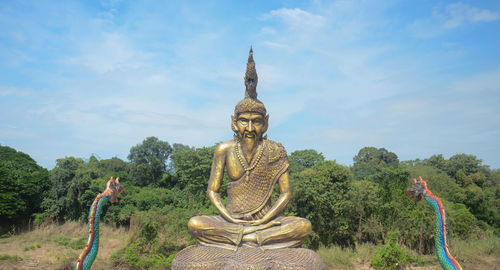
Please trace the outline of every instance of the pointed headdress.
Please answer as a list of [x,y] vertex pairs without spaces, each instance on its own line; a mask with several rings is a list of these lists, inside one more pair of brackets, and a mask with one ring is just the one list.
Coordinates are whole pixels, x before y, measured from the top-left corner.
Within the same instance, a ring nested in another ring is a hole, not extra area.
[[266,114],[266,109],[264,105],[261,101],[257,99],[257,93],[256,88],[258,80],[257,73],[255,67],[255,63],[253,59],[253,51],[251,46],[250,50],[247,65],[246,71],[244,79],[246,88],[245,92],[245,96],[235,107],[234,114],[237,115],[244,112],[254,112],[261,113],[264,117]]

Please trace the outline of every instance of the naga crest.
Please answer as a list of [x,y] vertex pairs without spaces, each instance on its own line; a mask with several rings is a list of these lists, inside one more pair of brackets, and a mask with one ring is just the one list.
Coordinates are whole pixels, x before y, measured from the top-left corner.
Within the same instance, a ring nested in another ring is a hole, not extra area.
[[408,196],[413,199],[415,204],[423,200],[425,195],[428,190],[427,188],[427,184],[419,175],[419,179],[418,181],[414,178],[412,179],[414,183],[407,191],[407,196]]

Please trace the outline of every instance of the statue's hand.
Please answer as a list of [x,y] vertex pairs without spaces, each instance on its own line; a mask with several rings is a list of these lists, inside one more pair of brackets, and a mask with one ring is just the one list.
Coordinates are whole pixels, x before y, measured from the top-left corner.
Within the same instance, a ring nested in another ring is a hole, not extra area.
[[244,225],[246,226],[251,225],[251,222],[253,221],[248,221],[241,219],[230,217],[232,218],[227,219],[227,221],[231,223]]
[[250,225],[255,226],[261,225],[263,224],[267,225],[266,228],[269,227],[271,227],[277,225],[281,225],[281,222],[277,221],[273,221],[275,220],[266,223],[266,220],[262,219],[258,219],[258,220],[251,221]]

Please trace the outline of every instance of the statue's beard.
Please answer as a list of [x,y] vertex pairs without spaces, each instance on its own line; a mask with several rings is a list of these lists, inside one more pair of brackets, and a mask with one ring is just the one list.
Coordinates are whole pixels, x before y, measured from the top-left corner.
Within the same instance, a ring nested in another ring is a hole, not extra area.
[[252,151],[258,144],[258,143],[262,137],[263,136],[257,136],[257,134],[253,132],[248,133],[246,132],[242,133],[244,134],[239,134],[239,136],[242,146],[243,147],[248,151]]

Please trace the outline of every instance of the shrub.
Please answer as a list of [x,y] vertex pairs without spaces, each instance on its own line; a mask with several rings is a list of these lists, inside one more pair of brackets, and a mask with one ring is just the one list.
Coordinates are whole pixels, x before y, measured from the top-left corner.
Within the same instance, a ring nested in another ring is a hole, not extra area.
[[406,265],[412,263],[417,263],[422,264],[424,261],[417,256],[413,256],[404,249],[397,244],[397,239],[399,234],[399,231],[388,232],[388,240],[372,257],[370,261],[372,267],[376,269],[402,269]]
[[0,261],[4,260],[11,261],[20,261],[23,259],[17,255],[1,254],[0,255]]
[[115,266],[123,265],[130,268],[149,269],[162,269],[169,268],[176,253],[188,245],[195,243],[187,231],[187,223],[190,217],[201,214],[200,210],[172,208],[167,206],[161,209],[154,208],[145,212],[139,212],[132,217],[130,229],[132,233],[127,246],[113,254],[112,259]]

